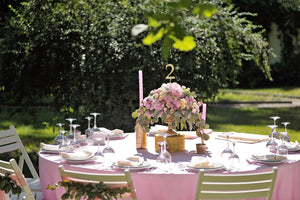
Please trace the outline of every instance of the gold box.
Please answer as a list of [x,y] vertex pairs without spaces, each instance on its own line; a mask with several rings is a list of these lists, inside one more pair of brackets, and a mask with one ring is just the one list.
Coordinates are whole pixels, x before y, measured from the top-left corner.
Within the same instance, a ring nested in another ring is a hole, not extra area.
[[[185,136],[181,134],[173,134],[175,135],[171,135],[166,138],[167,144],[167,148],[168,152],[177,152],[184,151],[185,149]],[[160,142],[164,141],[164,139],[162,135],[156,134],[155,137],[155,151],[158,152],[160,151],[159,148],[158,142]]]

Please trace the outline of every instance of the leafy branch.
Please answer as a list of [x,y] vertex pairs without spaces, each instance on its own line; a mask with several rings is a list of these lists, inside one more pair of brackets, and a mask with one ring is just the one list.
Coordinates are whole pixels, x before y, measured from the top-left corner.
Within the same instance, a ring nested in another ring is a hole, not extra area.
[[103,200],[108,200],[120,198],[124,193],[130,192],[130,191],[127,187],[117,188],[111,188],[102,182],[100,182],[97,184],[92,184],[90,183],[86,184],[79,182],[74,182],[66,180],[58,182],[54,185],[49,185],[45,188],[49,189],[54,190],[59,187],[64,187],[66,191],[62,196],[62,200],[71,199],[75,198],[76,200],[80,200],[82,197],[90,199],[95,199],[96,197]]
[[12,194],[20,194],[22,191],[21,187],[17,185],[16,181],[10,178],[9,173],[7,173],[3,176],[0,176],[0,190],[4,191],[5,193],[9,193],[11,190]]

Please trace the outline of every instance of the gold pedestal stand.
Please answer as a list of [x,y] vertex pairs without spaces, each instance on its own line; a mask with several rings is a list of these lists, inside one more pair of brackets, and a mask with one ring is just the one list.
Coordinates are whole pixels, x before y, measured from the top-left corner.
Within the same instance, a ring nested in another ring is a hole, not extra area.
[[[173,131],[172,126],[173,119],[172,119],[171,115],[168,115],[165,122],[168,123],[168,129],[166,133],[168,133],[168,135],[166,139],[167,144],[167,148],[168,152],[175,152],[184,151],[185,149],[185,136],[181,134],[179,134]],[[158,143],[164,141],[164,137],[158,134],[156,135],[155,136],[155,151],[158,152],[159,152],[160,149]]]

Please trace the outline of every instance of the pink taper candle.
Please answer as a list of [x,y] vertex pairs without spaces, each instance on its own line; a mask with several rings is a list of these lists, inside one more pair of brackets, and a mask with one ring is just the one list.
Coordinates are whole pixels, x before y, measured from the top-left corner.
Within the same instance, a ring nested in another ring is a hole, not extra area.
[[203,102],[202,109],[202,120],[203,118],[205,122],[206,120],[206,106],[208,106],[204,103]]
[[139,70],[139,99],[140,107],[142,105],[143,97],[143,79],[142,70]]

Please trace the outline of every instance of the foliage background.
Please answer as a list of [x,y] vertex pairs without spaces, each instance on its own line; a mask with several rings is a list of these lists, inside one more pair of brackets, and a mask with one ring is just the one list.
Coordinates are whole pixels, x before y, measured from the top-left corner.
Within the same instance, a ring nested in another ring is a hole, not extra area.
[[[221,1],[213,1],[218,9],[218,13],[210,18],[192,17],[183,14],[181,19],[186,28],[195,38],[198,46],[191,52],[182,52],[172,49],[169,59],[164,60],[161,55],[161,42],[156,43],[150,46],[143,46],[140,41],[146,36],[145,32],[133,38],[130,33],[132,27],[139,23],[148,23],[144,15],[150,11],[157,12],[164,12],[167,6],[164,1],[154,0],[97,1],[91,0],[35,0],[19,1],[5,0],[1,2],[0,67],[0,100],[3,104],[16,105],[47,105],[61,111],[67,117],[71,116],[77,118],[79,124],[86,124],[83,117],[94,111],[102,113],[97,125],[109,128],[121,128],[127,131],[133,131],[135,121],[131,118],[131,114],[138,106],[138,69],[143,70],[144,78],[144,95],[148,94],[152,88],[159,88],[168,72],[164,68],[166,64],[171,63],[176,67],[174,74],[178,83],[185,85],[196,91],[201,101],[215,96],[219,88],[234,86],[238,83],[238,76],[242,70],[250,66],[263,72],[260,77],[264,80],[269,71],[268,58],[270,52],[268,44],[262,36],[264,30],[246,19],[246,14],[236,12],[232,7],[226,5]],[[53,119],[53,126],[59,119]]]

